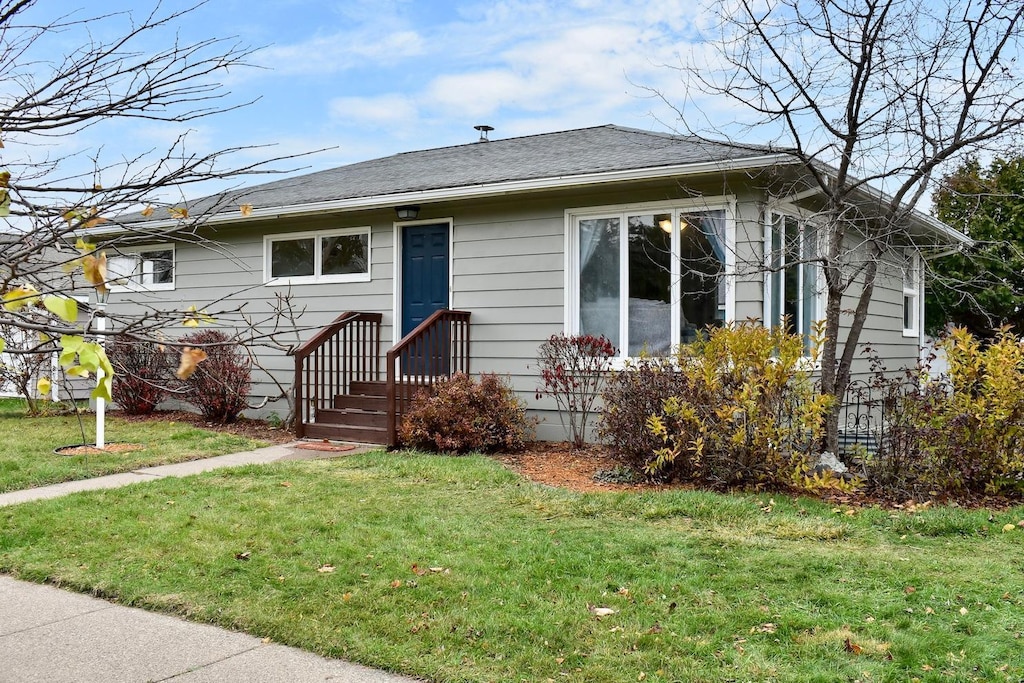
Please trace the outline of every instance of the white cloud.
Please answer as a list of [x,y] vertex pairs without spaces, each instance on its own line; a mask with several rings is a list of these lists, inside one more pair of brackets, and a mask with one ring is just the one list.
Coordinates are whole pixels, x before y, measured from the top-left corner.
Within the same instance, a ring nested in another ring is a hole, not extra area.
[[319,35],[297,44],[270,47],[260,51],[258,58],[261,64],[272,69],[276,75],[315,74],[321,75],[334,73],[355,67],[371,64],[376,67],[393,64],[425,53],[424,39],[414,30],[404,30],[379,33],[371,29],[362,28],[356,31]]
[[419,113],[415,102],[407,96],[396,94],[386,94],[381,96],[359,97],[341,97],[331,100],[329,104],[330,114],[335,121],[348,125],[367,125],[371,127],[387,127],[408,125],[416,120]]

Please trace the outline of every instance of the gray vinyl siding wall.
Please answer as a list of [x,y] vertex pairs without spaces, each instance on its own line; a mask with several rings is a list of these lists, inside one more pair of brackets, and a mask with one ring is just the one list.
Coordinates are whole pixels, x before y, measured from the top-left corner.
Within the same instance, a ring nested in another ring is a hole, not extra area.
[[[552,399],[534,397],[538,382],[536,350],[545,339],[564,330],[566,315],[566,210],[690,199],[697,195],[735,197],[736,252],[735,319],[763,318],[763,254],[764,196],[736,182],[732,189],[722,178],[685,187],[673,180],[569,191],[538,192],[531,196],[439,203],[423,205],[417,221],[451,222],[451,308],[472,312],[472,373],[493,372],[508,376],[521,399],[541,421],[537,436],[546,439],[566,438]],[[396,224],[393,209],[310,217],[243,222],[207,234],[221,246],[219,251],[192,244],[175,244],[175,290],[144,295],[114,292],[110,301],[111,314],[138,312],[143,305],[226,309],[245,304],[244,310],[253,320],[269,316],[277,293],[290,291],[302,330],[280,338],[295,346],[346,310],[383,313],[382,354],[394,343]],[[371,281],[335,284],[263,285],[265,235],[359,227],[371,226]],[[864,339],[901,365],[917,358],[916,340],[902,338],[902,280],[898,278],[879,283]],[[261,363],[286,389],[291,385],[293,359],[279,350],[260,350]],[[253,397],[277,395],[279,389],[259,370],[254,372]],[[280,400],[262,411],[284,413],[288,405]],[[225,316],[218,322],[228,326],[234,321]],[[193,331],[175,328],[172,335]]]

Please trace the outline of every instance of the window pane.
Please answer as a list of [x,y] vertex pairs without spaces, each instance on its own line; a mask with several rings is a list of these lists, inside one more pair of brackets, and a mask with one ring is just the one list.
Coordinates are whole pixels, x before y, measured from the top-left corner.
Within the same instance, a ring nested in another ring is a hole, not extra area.
[[770,247],[771,251],[771,290],[770,299],[771,305],[769,317],[770,328],[774,328],[780,325],[783,312],[782,303],[784,292],[784,273],[782,269],[784,265],[784,256],[782,248],[783,238],[783,216],[775,215],[772,222]]
[[580,333],[605,336],[616,348],[620,348],[619,321],[620,290],[619,279],[620,272],[619,243],[620,221],[617,217],[579,220],[580,270]]
[[794,217],[786,216],[784,220],[785,228],[784,241],[785,261],[787,265],[785,269],[784,284],[785,289],[782,314],[787,318],[786,329],[790,332],[803,332],[800,328],[801,321],[800,312],[801,295],[800,236],[799,223]]
[[698,213],[685,214],[680,217],[680,342],[685,343],[694,341],[698,334],[709,326],[721,324],[725,318],[725,283],[723,278],[725,254],[725,211],[718,210]]
[[[629,288],[628,311],[628,357],[638,356],[643,352],[658,356],[667,355],[671,349],[671,242],[672,220],[671,214],[628,216],[628,278]],[[662,228],[663,222],[669,230]]]
[[914,302],[914,297],[910,296],[904,295],[903,300],[903,326],[905,330],[910,330],[915,329]]
[[120,286],[126,286],[139,283],[140,261],[137,255],[129,254],[110,257],[107,261],[107,278],[110,283]]
[[276,240],[271,243],[271,277],[283,277],[310,276],[314,275],[314,255],[315,243],[313,238],[291,240]]
[[325,237],[321,238],[322,256],[321,275],[341,274],[362,274],[368,272],[368,248],[369,236],[366,234]]
[[173,250],[169,250],[150,251],[139,253],[142,260],[142,284],[173,284]]

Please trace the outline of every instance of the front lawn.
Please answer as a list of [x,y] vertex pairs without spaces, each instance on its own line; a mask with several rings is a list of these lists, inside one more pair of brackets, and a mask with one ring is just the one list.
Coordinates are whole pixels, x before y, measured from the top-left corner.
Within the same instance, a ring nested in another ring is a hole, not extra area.
[[106,420],[106,442],[130,442],[140,444],[145,448],[136,451],[67,456],[54,453],[57,447],[94,441],[95,416],[89,412],[81,415],[82,424],[75,415],[55,415],[39,417],[25,417],[24,402],[19,399],[0,399],[0,492],[15,490],[133,470],[142,467],[179,462],[246,450],[265,445],[262,441],[199,428],[185,422],[151,421],[128,421],[112,416]]
[[0,571],[112,597],[124,603],[182,614],[313,651],[440,681],[933,681],[1020,680],[1024,673],[1024,526],[1024,508],[995,513],[944,508],[898,512],[840,507],[777,495],[725,495],[682,491],[580,494],[531,484],[487,458],[374,453],[346,458],[248,467],[0,509]]

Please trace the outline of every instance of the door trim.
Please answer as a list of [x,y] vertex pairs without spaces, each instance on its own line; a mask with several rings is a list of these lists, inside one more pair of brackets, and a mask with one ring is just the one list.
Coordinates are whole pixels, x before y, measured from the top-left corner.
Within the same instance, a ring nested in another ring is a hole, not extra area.
[[448,224],[448,304],[450,309],[455,309],[453,285],[454,268],[454,217],[449,217],[430,219],[422,219],[411,221],[394,221],[393,226],[393,275],[392,346],[398,343],[401,339],[402,317],[402,303],[401,299],[402,285],[402,228],[409,226],[443,224]]

